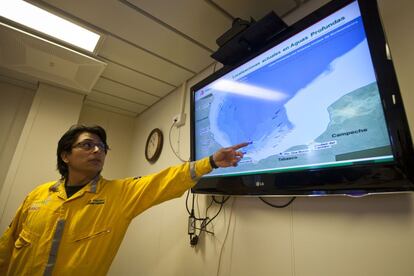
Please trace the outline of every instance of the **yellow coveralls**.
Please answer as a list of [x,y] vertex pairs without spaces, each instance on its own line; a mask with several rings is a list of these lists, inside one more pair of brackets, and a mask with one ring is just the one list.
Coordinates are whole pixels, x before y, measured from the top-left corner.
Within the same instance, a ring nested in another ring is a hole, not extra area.
[[198,178],[212,170],[208,157],[201,160],[168,168],[158,173],[139,178],[130,178],[114,180],[107,180],[99,176],[68,199],[65,190],[63,181],[45,183],[34,190],[27,196],[9,227],[0,239],[0,275],[60,275],[93,276],[106,274],[120,245],[128,226],[133,218],[152,206],[173,198],[180,197],[184,192],[195,184]]

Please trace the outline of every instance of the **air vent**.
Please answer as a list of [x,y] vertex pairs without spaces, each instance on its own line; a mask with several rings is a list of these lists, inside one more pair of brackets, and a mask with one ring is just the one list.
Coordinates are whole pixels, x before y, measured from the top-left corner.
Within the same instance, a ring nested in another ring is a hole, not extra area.
[[87,95],[91,90],[106,67],[106,63],[70,49],[17,29],[4,23],[0,23],[0,66],[10,70],[19,72],[49,83],[83,92]]

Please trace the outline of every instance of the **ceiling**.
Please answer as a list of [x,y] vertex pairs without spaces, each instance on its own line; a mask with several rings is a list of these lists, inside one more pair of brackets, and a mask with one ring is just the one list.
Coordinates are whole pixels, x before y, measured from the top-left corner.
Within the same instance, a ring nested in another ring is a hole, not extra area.
[[282,18],[300,6],[306,0],[262,0],[258,1],[244,0],[129,0],[43,0],[39,1],[28,1],[101,34],[103,38],[95,53],[95,58],[104,62],[107,66],[86,98],[85,104],[95,106],[129,116],[137,116],[185,82],[215,62],[210,56],[217,49],[216,39],[231,27],[233,18],[248,19],[252,17],[257,20],[273,10]]

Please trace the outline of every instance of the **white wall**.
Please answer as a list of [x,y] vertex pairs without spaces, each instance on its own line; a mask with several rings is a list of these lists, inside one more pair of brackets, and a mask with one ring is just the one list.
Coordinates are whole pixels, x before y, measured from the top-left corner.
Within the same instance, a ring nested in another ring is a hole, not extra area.
[[92,106],[84,105],[80,114],[79,123],[87,125],[100,125],[107,131],[107,142],[110,147],[106,158],[104,170],[103,169],[102,174],[106,179],[122,178],[127,177],[129,172],[127,164],[129,163],[131,151],[131,146],[133,143],[132,137],[134,125],[134,118],[121,115],[108,111],[103,110]]
[[37,186],[45,182],[60,179],[59,175],[56,170],[56,145],[62,134],[72,125],[78,121],[83,99],[82,95],[73,93],[61,88],[50,86],[46,84],[40,84],[32,103],[15,151],[6,175],[4,183],[0,192],[0,232],[4,231],[14,215],[18,207],[23,201],[26,195]]
[[16,83],[11,80],[3,77],[0,81],[0,162],[0,191],[3,184],[4,180],[14,153],[31,105],[36,87],[21,82]]
[[[414,254],[414,223],[413,196],[409,194],[355,198],[338,197],[320,198],[299,198],[286,209],[273,209],[263,204],[256,198],[238,198],[228,202],[214,225],[215,236],[202,236],[198,248],[190,248],[187,233],[187,216],[184,205],[185,197],[164,203],[145,212],[133,221],[110,270],[110,275],[181,275],[343,275],[414,275],[414,266],[411,259]],[[414,131],[414,101],[411,91],[414,85],[410,79],[414,55],[411,50],[414,40],[412,33],[414,25],[410,18],[414,3],[408,0],[395,2],[381,0],[381,4],[386,29],[411,127]],[[179,162],[173,155],[166,141],[159,162],[150,166],[145,160],[143,152],[146,138],[152,128],[161,128],[167,138],[172,116],[179,111],[180,91],[177,90],[140,116],[136,121],[130,168],[130,174],[147,174]],[[180,131],[180,155],[187,159],[189,155],[189,121]],[[288,22],[293,22],[313,9],[312,5],[326,1],[313,0],[295,14],[290,14]],[[199,196],[200,209],[205,211],[206,196]],[[175,128],[173,140],[177,146],[178,132]],[[282,203],[287,199],[272,199],[276,203]],[[199,75],[192,83],[204,78]],[[213,214],[217,208],[213,208],[208,214]]]

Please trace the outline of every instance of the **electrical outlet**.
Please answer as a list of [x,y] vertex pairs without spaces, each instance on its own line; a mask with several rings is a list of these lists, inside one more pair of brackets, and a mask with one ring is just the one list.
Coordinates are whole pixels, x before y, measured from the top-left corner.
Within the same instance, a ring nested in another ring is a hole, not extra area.
[[173,117],[173,120],[174,126],[179,127],[183,126],[184,125],[185,125],[186,114],[184,113],[182,114],[178,114]]

